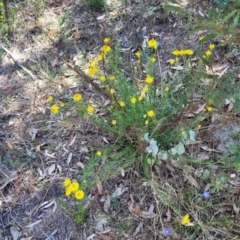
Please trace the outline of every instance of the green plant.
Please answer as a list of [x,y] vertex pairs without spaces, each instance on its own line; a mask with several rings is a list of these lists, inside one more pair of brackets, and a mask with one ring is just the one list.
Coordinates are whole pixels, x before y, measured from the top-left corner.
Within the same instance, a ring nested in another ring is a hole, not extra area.
[[99,11],[104,9],[105,7],[105,0],[84,0],[86,1],[86,5],[93,9],[94,10]]

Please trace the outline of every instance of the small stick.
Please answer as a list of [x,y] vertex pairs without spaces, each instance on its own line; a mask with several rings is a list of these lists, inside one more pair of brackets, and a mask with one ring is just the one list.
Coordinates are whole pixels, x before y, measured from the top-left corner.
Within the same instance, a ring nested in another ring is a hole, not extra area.
[[15,63],[27,73],[33,80],[36,79],[36,78],[30,70],[29,70],[25,67],[19,62],[15,59],[12,53],[1,44],[0,43],[0,47],[7,53],[8,53]]

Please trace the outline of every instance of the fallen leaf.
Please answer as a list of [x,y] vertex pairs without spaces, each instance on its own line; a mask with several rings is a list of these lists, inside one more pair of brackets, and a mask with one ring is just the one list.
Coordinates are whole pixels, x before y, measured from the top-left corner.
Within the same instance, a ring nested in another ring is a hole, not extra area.
[[134,237],[139,233],[142,228],[143,225],[141,221],[140,223],[136,229],[135,230],[133,234]]
[[85,168],[84,164],[81,162],[77,162],[76,165],[83,169]]
[[199,147],[206,151],[211,152],[219,152],[217,153],[221,152],[214,149],[212,149],[207,146],[201,146]]
[[198,114],[204,110],[206,106],[206,104],[202,104],[204,105],[197,106],[199,107],[192,113],[197,114]]
[[124,192],[128,190],[128,188],[126,187],[121,186],[119,187],[118,187],[112,195],[112,196],[110,197],[115,198],[123,194]]
[[239,214],[240,210],[240,208],[235,205],[237,204],[233,203],[233,208],[236,214]]
[[37,131],[38,133],[37,129],[36,129],[32,127],[30,127],[29,129],[28,127],[28,132],[31,137],[32,142],[36,137]]
[[11,226],[10,229],[11,235],[12,233],[13,240],[18,240],[18,239],[21,234],[18,229],[14,226]]
[[58,63],[58,57],[56,56],[53,60],[52,62],[51,60],[51,66],[53,67],[57,65]]
[[72,159],[73,154],[71,152],[68,156],[67,161],[67,165],[69,165]]
[[103,195],[103,188],[102,184],[100,180],[98,180],[96,184],[98,192],[99,195]]
[[57,165],[53,164],[47,168],[47,174],[50,175],[55,171],[56,166]]
[[168,209],[166,213],[167,219],[166,217],[166,222],[170,222],[171,218],[171,213],[169,209]]
[[186,175],[184,176],[188,181],[189,183],[199,189],[200,188],[198,182],[195,180],[197,179],[195,179],[190,175]]
[[14,150],[14,145],[11,143],[7,141],[6,143],[8,148],[12,150],[13,148]]
[[139,205],[135,203],[130,203],[128,209],[129,207],[129,211],[134,215],[137,216],[141,216],[142,212]]
[[40,153],[41,151],[41,145],[37,145],[36,149],[37,150],[35,151]]
[[104,211],[107,213],[109,213],[108,209],[109,209],[111,204],[111,200],[109,194],[107,194],[106,199],[104,203]]
[[75,141],[76,137],[76,134],[71,141],[68,146],[72,146]]

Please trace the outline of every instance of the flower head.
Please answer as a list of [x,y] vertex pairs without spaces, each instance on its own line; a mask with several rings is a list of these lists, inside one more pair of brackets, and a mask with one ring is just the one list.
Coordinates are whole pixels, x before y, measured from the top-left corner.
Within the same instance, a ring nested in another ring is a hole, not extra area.
[[154,63],[156,62],[156,58],[155,57],[151,57],[150,60],[153,64]]
[[138,51],[134,54],[138,57],[136,58],[140,58],[142,55],[141,51]]
[[72,192],[76,192],[79,188],[80,187],[78,182],[74,181],[76,182],[72,182],[69,186],[69,188],[73,189],[72,190]]
[[3,7],[4,5],[1,1],[0,3],[0,7]]
[[104,53],[100,53],[97,57],[98,60],[100,61],[105,59],[106,58],[106,54]]
[[65,196],[70,196],[73,191],[72,190],[71,184],[70,186],[68,186],[65,190]]
[[212,50],[215,48],[215,44],[211,43],[210,45],[209,43],[209,49]]
[[103,42],[106,44],[110,42],[110,38],[109,37],[105,37],[107,38],[104,38]]
[[101,50],[103,53],[107,53],[111,51],[111,47],[108,45],[103,45],[101,49]]
[[139,101],[142,101],[143,100],[143,96],[141,94],[138,98]]
[[147,42],[149,48],[157,49],[158,45],[158,42],[154,39],[152,39]]
[[79,190],[75,192],[75,198],[78,200],[80,200],[84,198],[85,194],[83,190]]
[[166,92],[168,92],[170,89],[167,85],[164,90]]
[[101,82],[104,82],[106,79],[107,78],[103,75],[101,75],[99,79],[100,79]]
[[125,102],[124,101],[120,101],[119,104],[122,108],[123,107],[125,106]]
[[111,88],[110,91],[111,94],[114,94],[116,92],[115,89]]
[[73,99],[75,102],[83,100],[82,99],[82,95],[78,93],[76,93],[75,95],[74,93]]
[[212,52],[209,50],[208,49],[205,53],[205,56],[208,57],[212,55]]
[[163,235],[165,236],[169,236],[171,233],[171,229],[169,228],[165,228],[163,231]]
[[145,82],[148,84],[152,84],[154,80],[154,78],[150,76],[148,76],[145,78]]
[[145,120],[145,125],[148,125],[149,124],[149,120]]
[[102,156],[102,153],[99,149],[96,153],[97,156]]
[[90,114],[92,114],[94,111],[94,107],[92,106],[88,106],[87,108],[87,112]]
[[60,102],[60,107],[64,107],[66,105],[62,102]]
[[188,49],[184,50],[184,52],[185,55],[190,55],[190,56],[194,54],[192,53],[194,53],[192,49]]
[[182,130],[181,133],[182,135],[186,135],[186,131]]
[[112,121],[112,125],[116,125],[117,123],[117,122],[114,118]]
[[53,96],[48,96],[47,100],[48,102],[52,102],[53,100]]
[[190,218],[189,214],[187,214],[183,216],[181,222],[182,225],[186,225],[190,223]]
[[205,190],[204,189],[203,195],[202,193],[203,198],[207,199],[210,198],[210,192]]
[[132,104],[135,104],[137,100],[136,97],[131,97],[130,101],[131,101]]
[[89,74],[91,77],[95,76],[98,71],[98,67],[95,65],[90,65],[88,69],[89,73]]
[[201,41],[205,38],[202,36],[201,36],[199,37],[199,41]]
[[170,59],[169,62],[170,65],[172,65],[176,62],[175,61],[174,59]]
[[109,80],[113,81],[114,79],[115,81],[115,76],[111,75],[110,77],[109,75]]
[[59,107],[58,106],[54,104],[54,105],[51,106],[51,109],[52,113],[57,114],[59,111]]
[[155,112],[152,110],[150,110],[147,112],[147,116],[152,118],[153,117],[155,116]]
[[70,178],[66,178],[63,183],[64,186],[67,187],[71,184],[71,179]]
[[213,110],[213,108],[209,106],[207,108],[206,106],[206,110],[209,112],[212,112]]

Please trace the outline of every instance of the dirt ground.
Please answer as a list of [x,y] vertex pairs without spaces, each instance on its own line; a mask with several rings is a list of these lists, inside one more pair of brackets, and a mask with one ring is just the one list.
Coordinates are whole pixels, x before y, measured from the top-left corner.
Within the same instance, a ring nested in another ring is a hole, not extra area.
[[[48,95],[61,96],[59,100],[67,99],[73,92],[85,92],[89,99],[95,98],[102,100],[92,87],[84,85],[72,71],[66,70],[66,66],[57,56],[62,51],[73,61],[89,60],[101,46],[102,40],[105,36],[115,37],[117,34],[120,44],[120,51],[129,51],[129,58],[133,57],[136,50],[141,48],[145,37],[155,37],[162,45],[158,52],[158,60],[161,64],[161,68],[155,67],[156,75],[165,78],[170,72],[167,61],[171,58],[172,49],[186,47],[196,49],[197,45],[198,35],[190,35],[182,28],[183,22],[176,19],[175,15],[164,16],[161,3],[141,4],[137,0],[125,5],[116,1],[112,1],[108,14],[91,10],[78,1],[57,1],[48,1],[37,22],[33,13],[34,1],[19,1],[16,27],[6,47],[9,52],[2,51],[0,61],[0,239],[25,240],[29,239],[64,240],[83,240],[100,239],[104,240],[119,239],[163,239],[162,235],[155,229],[151,228],[153,208],[158,206],[152,204],[148,186],[141,183],[139,174],[131,169],[123,174],[118,175],[103,184],[104,193],[100,195],[97,185],[87,194],[93,201],[88,207],[89,213],[84,224],[78,224],[74,221],[68,208],[74,208],[73,203],[64,198],[62,182],[65,176],[70,176],[74,179],[81,177],[81,168],[88,159],[88,155],[94,149],[105,146],[111,140],[111,136],[101,132],[89,121],[80,122],[72,112],[67,120],[61,121],[52,115],[46,101]],[[117,194],[115,205],[123,206],[119,209],[112,206],[107,210],[106,203],[113,193]],[[139,205],[145,212],[145,216],[139,218],[138,213]],[[63,20],[64,11],[67,19],[61,28],[58,23]],[[165,178],[167,173],[159,172],[159,176]],[[172,239],[180,239],[179,235],[173,234]],[[111,219],[106,217],[106,213],[111,213]]]

